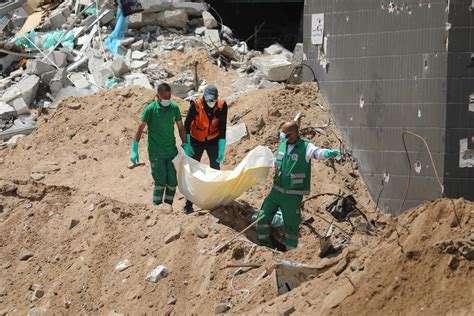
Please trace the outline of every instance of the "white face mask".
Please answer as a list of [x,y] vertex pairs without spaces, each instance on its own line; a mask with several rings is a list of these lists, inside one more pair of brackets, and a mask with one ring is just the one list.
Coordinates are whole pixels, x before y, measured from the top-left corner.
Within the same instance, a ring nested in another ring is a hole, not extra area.
[[168,107],[169,106],[171,101],[169,100],[160,100],[160,104],[165,107]]
[[216,104],[216,101],[207,101],[207,103],[210,108],[214,108]]

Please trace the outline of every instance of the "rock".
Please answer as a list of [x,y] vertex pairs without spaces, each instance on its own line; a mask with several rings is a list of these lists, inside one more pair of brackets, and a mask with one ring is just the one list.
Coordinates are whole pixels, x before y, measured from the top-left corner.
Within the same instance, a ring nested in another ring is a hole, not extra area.
[[161,279],[167,276],[169,272],[165,266],[160,265],[160,266],[157,267],[146,276],[146,281],[155,283],[159,281]]
[[231,60],[233,60],[235,61],[239,59],[239,55],[234,49],[227,45],[224,46],[219,48],[219,53],[223,55],[225,57]]
[[54,97],[56,97],[59,92],[60,91],[64,88],[68,86],[72,86],[74,84],[68,79],[67,74],[66,68],[60,68],[56,73],[52,80],[51,80],[49,84],[50,90]]
[[169,299],[167,303],[167,305],[175,305],[177,301],[177,299],[173,297]]
[[118,56],[115,56],[111,63],[111,67],[112,71],[114,74],[114,76],[119,77],[125,73],[129,71],[129,69],[125,61],[122,57]]
[[323,312],[326,311],[338,306],[348,297],[354,293],[354,288],[349,282],[345,282],[343,285],[338,288],[337,288],[331,292],[328,296],[326,296],[322,304],[322,308],[321,309],[320,314],[328,314]]
[[140,40],[136,42],[131,45],[132,52],[133,51],[138,50],[138,51],[142,50],[143,46],[143,40]]
[[448,262],[448,267],[452,270],[456,270],[459,265],[459,259],[455,256],[451,256]]
[[123,47],[127,47],[131,45],[135,42],[135,38],[131,37],[129,38],[125,38],[120,41],[120,45],[125,46]]
[[226,302],[218,304],[215,308],[215,314],[219,314],[224,313],[231,309],[232,305],[230,303]]
[[221,45],[221,40],[219,35],[219,31],[217,30],[210,29],[206,29],[204,35],[204,39],[203,39],[205,43],[213,47],[215,46],[218,47]]
[[293,56],[292,61],[293,64],[300,64],[305,60],[305,56],[303,48],[303,43],[297,43],[293,52]]
[[81,108],[81,104],[77,102],[73,102],[75,103],[70,103],[68,106],[69,109],[77,110]]
[[200,238],[204,238],[208,237],[208,233],[204,232],[197,224],[194,228],[194,233]]
[[283,47],[281,45],[277,44],[274,44],[264,49],[264,54],[269,55],[274,55],[281,54],[283,51]]
[[278,315],[283,316],[288,316],[294,313],[297,310],[293,307],[295,306],[292,306],[288,308]]
[[[75,87],[81,89],[86,89],[90,87],[91,85],[91,83],[87,80],[85,76],[79,73],[71,73],[69,77]],[[43,76],[42,78],[42,83],[43,81]]]
[[188,23],[189,26],[194,27],[200,27],[204,26],[204,23],[203,18],[193,18],[195,19],[191,19]]
[[54,71],[55,67],[46,62],[36,59],[29,59],[27,63],[26,72],[27,74],[42,75],[42,74],[47,72]]
[[19,259],[21,260],[19,261],[25,261],[31,258],[32,256],[33,258],[33,253],[27,250],[23,250],[20,255]]
[[202,12],[208,9],[208,5],[206,3],[200,2],[180,1],[175,2],[177,3],[173,3],[173,7],[176,9],[181,9],[185,10],[188,15],[191,16],[197,17],[202,15]]
[[364,265],[362,261],[361,263],[358,259],[354,260],[351,264],[350,269],[353,271],[362,270],[364,269]]
[[121,261],[116,265],[115,270],[116,271],[121,272],[126,270],[130,265],[130,261],[126,259]]
[[194,34],[201,36],[205,34],[206,30],[206,27],[202,26],[204,27],[198,27],[194,30]]
[[136,70],[142,69],[146,67],[148,65],[148,61],[134,60],[131,63],[130,68]]
[[57,162],[46,161],[42,161],[31,170],[32,173],[45,173],[47,174],[56,172],[60,170],[60,168]]
[[129,17],[129,28],[141,28],[148,25],[157,25],[166,28],[174,28],[183,29],[187,27],[188,16],[185,10],[175,10],[171,11],[167,11],[158,13],[154,13],[144,12],[134,14]]
[[252,120],[250,125],[249,126],[249,130],[251,134],[255,134],[259,132],[265,125],[265,120],[264,122],[263,117],[259,117],[261,118],[256,118],[253,120]]
[[139,51],[133,51],[132,54],[132,59],[136,60],[140,60],[144,58],[147,54],[143,52]]
[[348,264],[348,263],[346,258],[344,258],[339,261],[339,263],[335,266],[334,271],[335,275],[337,276],[341,274],[346,268]]
[[273,88],[278,87],[281,85],[276,82],[272,82],[267,80],[261,80],[257,87],[259,89],[269,89]]
[[33,302],[43,297],[45,293],[44,292],[43,290],[39,289],[35,289],[32,295],[31,300]]
[[69,226],[70,231],[72,229],[80,223],[80,221],[75,219],[72,219]]
[[258,69],[263,75],[267,79],[271,81],[286,81],[290,75],[293,69],[293,65],[284,57],[280,55],[267,55],[265,56],[255,57],[250,60],[250,63]]
[[169,84],[172,90],[172,94],[179,97],[184,99],[185,98],[188,96],[188,92],[192,90],[193,88],[193,84],[191,83],[187,84],[171,83]]
[[80,154],[78,157],[79,160],[85,160],[87,157],[88,156],[84,154]]
[[164,238],[165,244],[167,244],[176,240],[180,238],[181,232],[181,226],[180,228],[179,226],[174,229]]
[[24,100],[27,105],[31,104],[35,98],[39,87],[40,79],[37,75],[27,75],[15,85],[6,90],[2,96],[2,100],[8,103],[13,100],[21,96]]
[[[60,68],[66,67],[67,65],[67,53],[58,51],[54,51],[49,53],[45,52],[45,53],[49,59],[53,62]],[[42,61],[49,62],[49,60],[45,60],[45,57]]]
[[218,27],[218,23],[217,21],[210,12],[206,11],[203,11],[202,14],[203,22],[205,27],[209,29],[213,29]]
[[152,87],[146,75],[141,73],[133,73],[124,77],[126,84],[126,86],[132,85],[136,85],[144,87],[148,89],[152,89]]
[[46,86],[49,86],[49,84],[56,74],[57,71],[55,70],[51,70],[53,71],[46,72],[41,75],[40,80],[41,83]]
[[21,96],[11,101],[10,102],[11,106],[14,108],[17,115],[28,114],[30,114],[30,110],[24,99]]
[[81,139],[81,143],[86,144],[88,142],[88,138],[84,136],[82,136]]
[[45,175],[41,173],[31,173],[30,177],[34,180],[37,181],[41,180],[41,179],[45,178]]

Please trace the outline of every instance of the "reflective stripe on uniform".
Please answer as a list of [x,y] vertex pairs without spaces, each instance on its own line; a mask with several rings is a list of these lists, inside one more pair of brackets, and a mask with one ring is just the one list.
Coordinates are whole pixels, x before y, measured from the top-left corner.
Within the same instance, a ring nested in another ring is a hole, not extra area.
[[154,189],[157,190],[162,190],[166,187],[163,186],[155,185]]
[[300,184],[304,183],[304,179],[293,179],[292,182],[294,184]]
[[296,240],[297,242],[298,238],[298,237],[293,235],[287,234],[285,234],[285,238],[287,239]]
[[167,185],[167,189],[174,191],[176,190],[176,186],[171,186]]
[[162,196],[153,196],[153,201],[156,202],[157,202],[162,200]]
[[304,190],[286,190],[279,186],[275,184],[274,183],[273,189],[274,189],[279,192],[285,194],[303,195],[309,195],[310,193],[310,191]]
[[270,228],[270,225],[268,224],[263,224],[257,223],[257,228]]
[[257,235],[257,238],[261,240],[262,239],[269,239],[269,235],[259,235],[261,234]]
[[175,198],[173,197],[175,196],[165,195],[165,199],[168,200],[172,200]]
[[302,179],[306,178],[306,174],[302,173],[298,173],[294,174],[291,174],[291,178],[294,179]]

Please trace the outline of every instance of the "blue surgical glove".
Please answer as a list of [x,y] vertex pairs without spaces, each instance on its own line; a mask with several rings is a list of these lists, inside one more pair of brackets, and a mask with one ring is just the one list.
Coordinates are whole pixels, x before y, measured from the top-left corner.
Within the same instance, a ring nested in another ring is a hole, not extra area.
[[190,144],[186,143],[184,143],[181,145],[184,151],[187,156],[192,157],[194,153],[192,148]]
[[139,158],[138,149],[139,142],[135,140],[132,144],[132,148],[131,152],[130,157],[131,162],[135,165],[139,162]]
[[325,159],[330,158],[338,158],[342,156],[340,151],[336,150],[331,150],[327,149],[326,151],[325,149],[324,156],[323,156]]
[[219,139],[218,146],[218,159],[217,157],[216,162],[220,164],[224,159],[224,156],[226,144],[226,140],[224,139]]

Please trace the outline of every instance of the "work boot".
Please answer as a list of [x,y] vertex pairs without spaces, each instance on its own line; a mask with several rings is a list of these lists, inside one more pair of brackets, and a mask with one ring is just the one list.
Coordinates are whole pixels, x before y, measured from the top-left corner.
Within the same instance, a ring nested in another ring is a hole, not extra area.
[[193,213],[194,211],[193,206],[191,205],[185,205],[182,210],[183,213],[187,215]]

